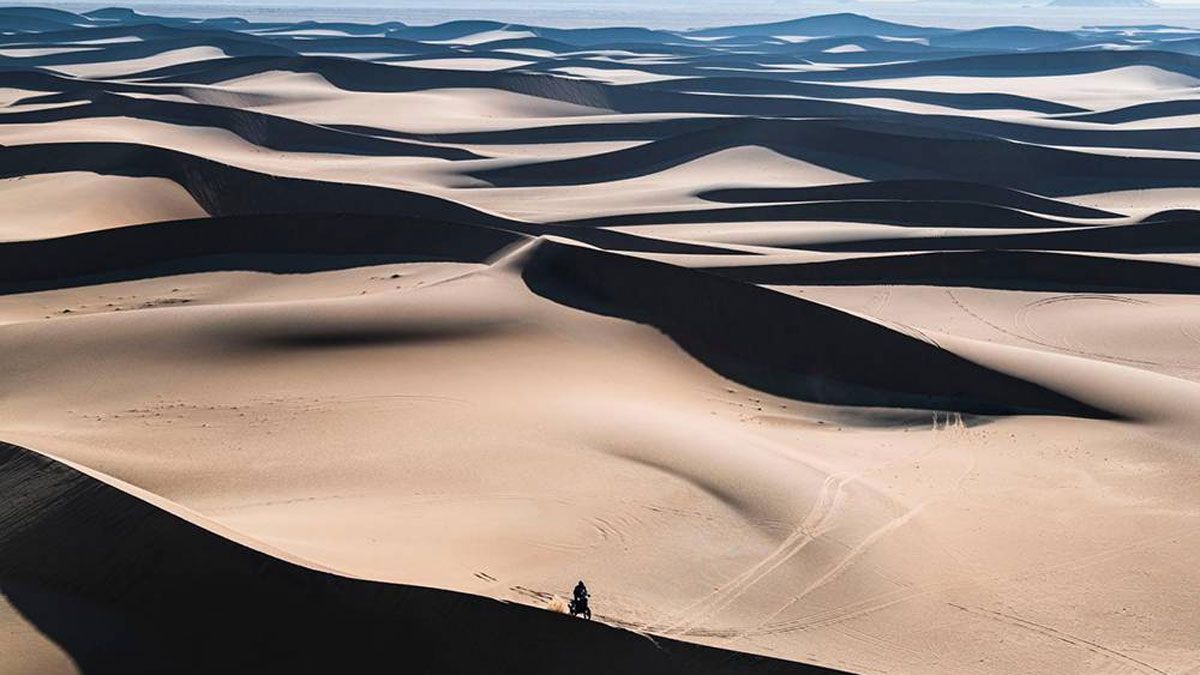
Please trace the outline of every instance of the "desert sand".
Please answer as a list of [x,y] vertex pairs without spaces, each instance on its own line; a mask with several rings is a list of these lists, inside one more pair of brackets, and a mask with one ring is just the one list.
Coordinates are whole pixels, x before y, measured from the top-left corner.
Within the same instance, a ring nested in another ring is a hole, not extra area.
[[[0,673],[326,672],[551,673],[1192,673],[1200,664],[1200,197],[1200,31],[1123,27],[1067,32],[901,26],[850,14],[688,32],[519,26],[482,20],[423,26],[150,17],[131,12],[1,8],[0,21],[0,477]],[[549,611],[582,578],[592,590],[592,623]]]

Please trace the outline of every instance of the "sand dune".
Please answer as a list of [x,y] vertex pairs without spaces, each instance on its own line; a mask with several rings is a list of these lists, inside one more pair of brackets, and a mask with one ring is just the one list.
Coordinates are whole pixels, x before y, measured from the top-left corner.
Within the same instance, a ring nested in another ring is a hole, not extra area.
[[[26,449],[5,444],[0,461],[6,493],[21,491],[23,511],[4,511],[6,556],[2,568],[5,598],[46,630],[67,649],[82,672],[210,672],[213,668],[265,672],[312,672],[350,667],[369,668],[395,661],[437,672],[473,672],[482,653],[493,667],[508,671],[542,671],[610,672],[614,668],[652,668],[659,672],[819,672],[823,669],[761,658],[735,661],[719,650],[663,639],[653,641],[599,624],[570,621],[546,612],[450,592],[376,583],[339,576],[233,538],[203,521],[196,523],[145,498]],[[417,653],[396,652],[398,640],[423,645]]]
[[1002,206],[1034,213],[1071,218],[1118,218],[1120,214],[1084,207],[996,186],[966,183],[958,181],[935,181],[902,180],[898,181],[879,181],[805,188],[728,189],[701,194],[703,198],[713,201],[727,203],[770,202],[808,202],[850,200],[924,200],[946,202],[961,202]]
[[1076,290],[1083,292],[1195,293],[1198,287],[1200,268],[1188,265],[1093,255],[1077,255],[1054,252],[993,250],[980,251],[925,252],[895,256],[882,256],[790,265],[740,266],[713,269],[723,275],[759,284],[832,285],[857,285],[892,284],[1037,290]]
[[[187,192],[174,182],[158,178],[137,178],[81,172],[65,172],[33,176],[23,175],[0,182],[0,221],[4,225],[0,237],[5,240],[38,239],[125,225],[204,216],[208,215]],[[61,199],[63,195],[70,195],[66,207],[53,210],[44,209],[45,204]]]
[[[556,185],[578,184],[641,175],[673,166],[735,144],[764,146],[845,174],[874,180],[931,179],[954,179],[989,184],[1006,182],[1009,187],[1051,196],[1071,195],[1101,188],[1112,190],[1189,186],[1193,160],[1109,156],[1015,142],[1005,138],[945,128],[873,121],[782,120],[738,119],[713,127],[590,158],[538,162],[473,172],[476,177],[499,186]],[[1015,167],[1032,165],[1042,167],[1044,171],[1022,175]]]
[[[1131,26],[1052,31],[1007,25],[965,31],[885,22],[852,13],[680,31],[635,27],[561,28],[478,19],[436,25],[163,17],[115,7],[86,12],[0,7],[0,595],[0,674],[409,671],[536,673],[1181,673],[1200,665],[1196,413],[1200,400],[1200,131],[1198,30]],[[581,577],[593,591],[591,623],[556,612]]]
[[[759,390],[791,398],[828,403],[855,403],[880,407],[946,409],[993,414],[1006,408],[1072,415],[1104,415],[1099,411],[979,370],[926,342],[878,328],[856,318],[829,311],[825,306],[789,299],[756,288],[730,284],[657,263],[616,258],[561,244],[539,243],[518,254],[522,277],[536,293],[584,310],[656,326],[686,350],[718,372]],[[868,354],[885,354],[897,361],[887,366],[867,358],[848,360],[838,354],[845,344],[854,344]],[[684,294],[697,294],[705,299],[704,312],[693,312]],[[906,372],[905,365],[921,372]]]
[[[175,274],[185,270],[255,270],[289,272],[358,266],[365,261],[384,262],[437,261],[480,262],[522,239],[519,234],[503,230],[443,222],[365,216],[308,214],[277,216],[237,216],[155,223],[149,226],[114,228],[63,238],[0,244],[0,256],[7,259],[2,273],[8,292],[22,285],[66,283],[79,284],[119,275],[131,278]],[[443,236],[450,231],[457,232],[451,239]]]

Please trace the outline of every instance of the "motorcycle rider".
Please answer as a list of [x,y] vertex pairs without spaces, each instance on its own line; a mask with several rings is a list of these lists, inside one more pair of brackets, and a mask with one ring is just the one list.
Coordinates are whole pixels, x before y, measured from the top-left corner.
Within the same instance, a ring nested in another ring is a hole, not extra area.
[[588,603],[590,595],[583,581],[581,579],[575,587],[573,593],[573,604],[579,614],[585,613],[590,614]]

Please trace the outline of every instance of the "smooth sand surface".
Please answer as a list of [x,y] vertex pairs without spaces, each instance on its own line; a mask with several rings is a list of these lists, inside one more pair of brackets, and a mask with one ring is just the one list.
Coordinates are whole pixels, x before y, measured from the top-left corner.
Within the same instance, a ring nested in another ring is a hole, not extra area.
[[200,217],[208,215],[184,189],[174,182],[161,178],[137,178],[78,172],[65,172],[30,176],[19,176],[0,181],[0,239],[11,240],[47,238],[124,225]]
[[[1200,61],[1149,29],[1040,35],[888,28],[851,15],[713,33],[662,33],[633,28],[563,30],[474,20],[434,26],[159,21],[0,11],[0,25],[26,26],[1,39],[0,186],[0,672],[311,672],[391,666],[422,672],[599,672],[1124,673],[1184,674],[1200,667],[1200,467],[1195,450],[1200,434],[1200,168],[1195,157]],[[593,592],[593,624],[546,611],[584,578]]]

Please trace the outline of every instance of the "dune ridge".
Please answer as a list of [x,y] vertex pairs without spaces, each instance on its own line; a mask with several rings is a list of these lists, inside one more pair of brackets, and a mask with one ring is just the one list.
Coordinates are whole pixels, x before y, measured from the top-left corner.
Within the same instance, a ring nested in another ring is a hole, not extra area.
[[[835,671],[762,658],[734,659],[719,650],[662,639],[650,639],[597,624],[566,620],[547,612],[445,591],[390,585],[332,575],[246,547],[33,451],[0,443],[0,480],[6,496],[1,523],[6,556],[0,570],[0,589],[12,604],[70,651],[77,665],[88,673],[210,672],[214,669],[265,672],[325,672],[331,668],[373,668],[390,661],[437,672],[475,672],[480,653],[500,672],[553,671],[604,672],[649,666],[658,672],[775,673]],[[397,651],[398,636],[403,643],[424,645],[417,653]]]
[[[522,279],[537,293],[577,308],[654,325],[715,370],[754,389],[789,398],[836,404],[850,403],[880,407],[941,409],[983,414],[1039,413],[1104,417],[1106,413],[1045,390],[983,370],[931,344],[814,303],[655,262],[639,260],[541,240],[516,254]],[[870,358],[846,359],[841,353],[847,344],[870,354],[895,359],[890,365]],[[742,277],[763,282],[751,272]],[[702,296],[703,304],[689,299]]]

